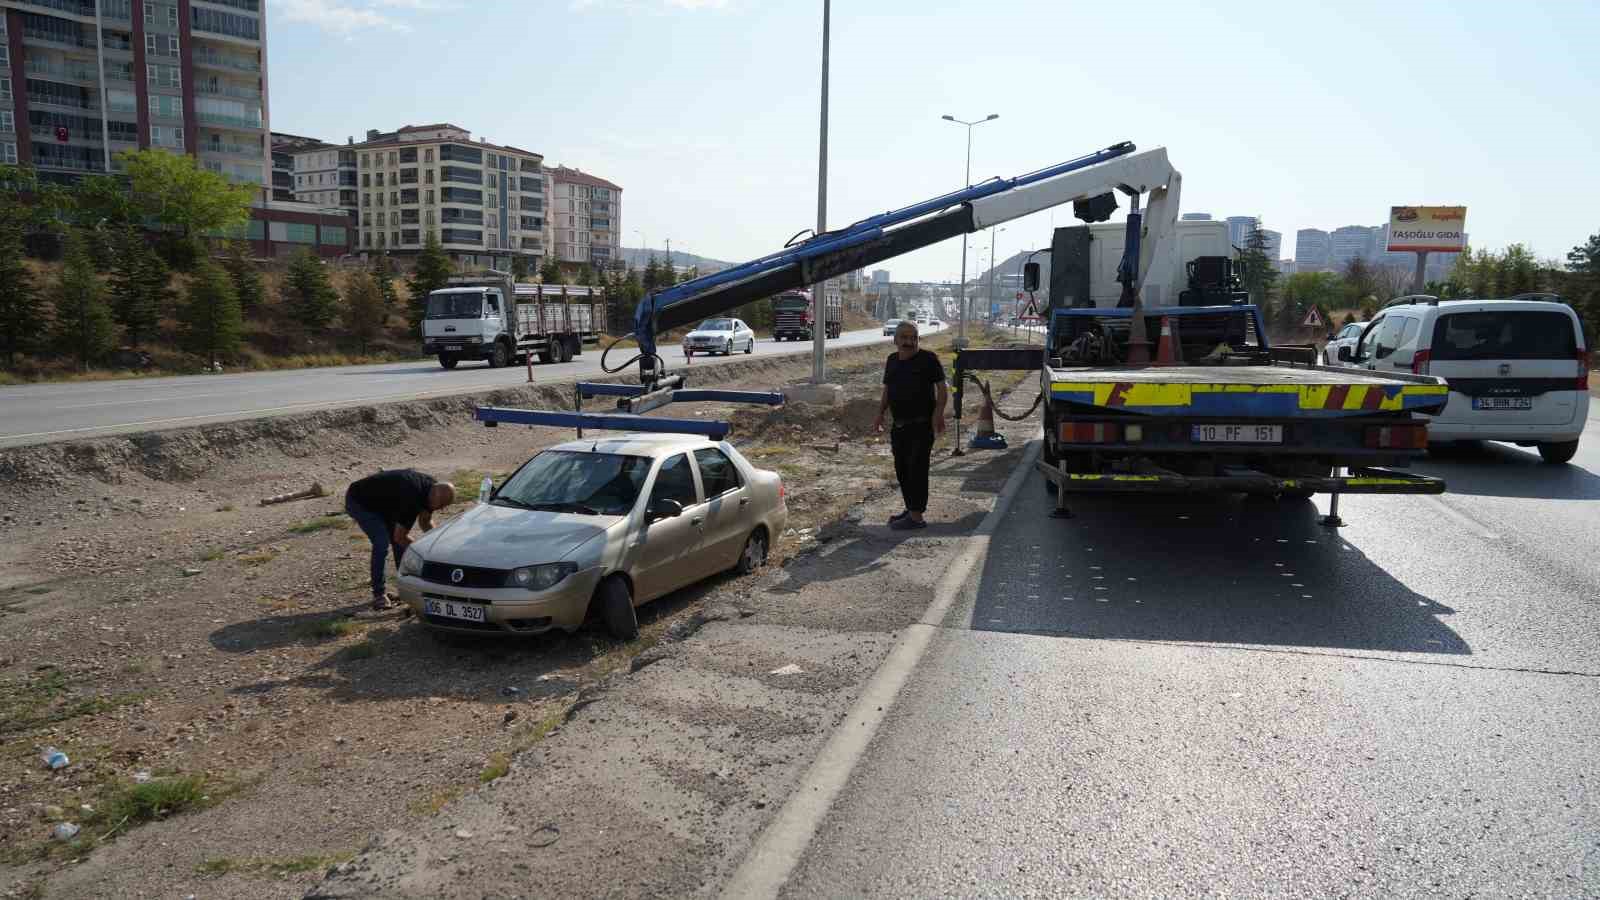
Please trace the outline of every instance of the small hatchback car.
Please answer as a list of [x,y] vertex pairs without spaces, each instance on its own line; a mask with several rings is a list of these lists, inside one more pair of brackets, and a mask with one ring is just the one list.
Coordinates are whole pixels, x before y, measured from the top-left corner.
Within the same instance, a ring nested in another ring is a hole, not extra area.
[[752,466],[732,445],[695,436],[630,434],[567,442],[536,454],[477,506],[419,538],[402,558],[399,595],[431,630],[475,634],[534,634],[554,629],[577,630],[593,612],[616,637],[627,639],[637,634],[635,607],[724,570],[750,573],[763,564],[773,539],[783,532],[788,514],[780,476]]

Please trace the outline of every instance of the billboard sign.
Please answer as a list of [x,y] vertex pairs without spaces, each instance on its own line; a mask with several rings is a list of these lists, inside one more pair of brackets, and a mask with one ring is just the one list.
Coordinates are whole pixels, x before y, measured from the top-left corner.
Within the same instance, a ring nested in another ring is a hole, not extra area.
[[1466,208],[1459,206],[1393,206],[1391,210],[1388,240],[1386,250],[1390,252],[1462,252],[1466,245],[1465,218]]

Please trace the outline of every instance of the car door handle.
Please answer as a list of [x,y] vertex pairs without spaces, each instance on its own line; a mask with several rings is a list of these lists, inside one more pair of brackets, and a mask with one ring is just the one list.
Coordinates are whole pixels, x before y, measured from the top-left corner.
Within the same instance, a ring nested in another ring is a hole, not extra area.
[[692,525],[697,526],[702,525],[704,520],[703,517],[692,517],[690,521]]

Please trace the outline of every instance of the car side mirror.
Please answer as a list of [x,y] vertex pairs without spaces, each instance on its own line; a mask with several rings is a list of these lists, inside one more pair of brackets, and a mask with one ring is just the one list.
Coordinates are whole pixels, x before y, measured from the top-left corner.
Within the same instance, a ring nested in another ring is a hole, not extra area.
[[1341,346],[1337,352],[1337,357],[1339,361],[1346,362],[1354,362],[1352,350],[1349,346]]
[[683,512],[683,506],[677,501],[669,499],[661,499],[651,506],[649,513],[650,521],[680,517]]
[[1040,281],[1040,264],[1033,262],[1029,262],[1024,265],[1023,282],[1023,290],[1031,292],[1038,290]]

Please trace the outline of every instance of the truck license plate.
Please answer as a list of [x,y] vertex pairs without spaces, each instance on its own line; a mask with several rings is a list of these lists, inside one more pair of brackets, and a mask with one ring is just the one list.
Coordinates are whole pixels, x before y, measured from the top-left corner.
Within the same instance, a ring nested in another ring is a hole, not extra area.
[[449,600],[438,600],[430,598],[424,598],[424,610],[425,614],[480,623],[485,621],[485,607],[478,605]]
[[1487,410],[1531,410],[1533,406],[1533,397],[1474,397],[1473,402],[1473,408]]
[[1193,425],[1191,429],[1191,442],[1218,443],[1273,444],[1282,443],[1282,425],[1221,424],[1214,425]]

